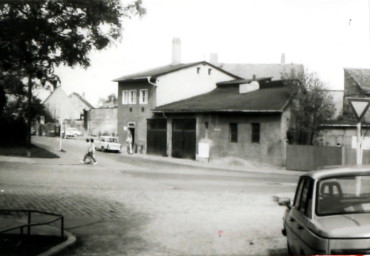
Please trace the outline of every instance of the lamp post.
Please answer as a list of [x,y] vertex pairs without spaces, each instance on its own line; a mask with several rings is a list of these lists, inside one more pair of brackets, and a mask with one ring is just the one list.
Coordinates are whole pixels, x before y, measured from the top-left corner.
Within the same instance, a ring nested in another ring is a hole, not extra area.
[[356,126],[357,128],[357,136],[356,155],[356,164],[358,165],[362,165],[362,145],[361,126],[361,122],[370,105],[370,99],[362,98],[346,97],[348,98],[346,98],[353,112],[354,112],[358,122]]

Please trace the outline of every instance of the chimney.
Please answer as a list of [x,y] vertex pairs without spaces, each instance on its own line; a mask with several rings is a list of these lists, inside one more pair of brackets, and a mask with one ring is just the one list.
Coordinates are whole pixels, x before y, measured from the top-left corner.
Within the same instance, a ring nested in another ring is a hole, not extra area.
[[281,64],[285,64],[285,53],[282,53],[281,58]]
[[214,65],[218,65],[218,54],[216,53],[210,53],[210,55],[209,62]]
[[82,98],[85,99],[85,92],[82,92]]
[[181,42],[180,38],[173,38],[172,43],[172,64],[177,64],[181,63]]

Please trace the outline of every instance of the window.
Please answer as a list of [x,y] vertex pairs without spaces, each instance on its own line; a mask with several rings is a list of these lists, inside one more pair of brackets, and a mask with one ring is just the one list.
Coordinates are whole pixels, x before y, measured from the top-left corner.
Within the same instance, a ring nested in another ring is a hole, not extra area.
[[139,103],[142,104],[147,104],[148,102],[148,90],[146,89],[141,89],[140,92]]
[[260,143],[260,124],[258,123],[252,123],[252,143]]
[[237,127],[238,128],[236,123],[230,123],[229,125],[230,129],[229,127],[230,135],[230,142],[238,142],[238,131]]
[[294,204],[295,208],[308,217],[311,218],[312,208],[313,188],[313,180],[309,178],[302,178],[299,184],[296,192],[296,196]]
[[212,69],[210,67],[208,70],[208,75],[212,75],[211,74]]
[[128,90],[124,90],[123,92],[122,90],[122,104],[128,104],[129,102],[129,92]]
[[200,67],[197,67],[197,74],[201,73],[200,72]]
[[137,99],[136,95],[136,93],[137,95],[136,90],[130,90],[129,93],[129,102],[127,103],[132,104],[136,104],[137,100],[136,97]]

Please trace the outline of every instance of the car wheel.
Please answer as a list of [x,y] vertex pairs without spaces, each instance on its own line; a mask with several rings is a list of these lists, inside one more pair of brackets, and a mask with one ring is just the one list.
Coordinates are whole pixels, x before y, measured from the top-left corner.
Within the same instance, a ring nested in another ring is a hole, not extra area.
[[105,150],[103,146],[101,148],[102,153],[103,152],[105,151]]

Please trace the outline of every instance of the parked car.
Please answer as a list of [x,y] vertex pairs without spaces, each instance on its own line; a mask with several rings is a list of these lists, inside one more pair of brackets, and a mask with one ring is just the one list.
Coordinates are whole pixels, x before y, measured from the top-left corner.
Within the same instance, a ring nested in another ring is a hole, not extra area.
[[81,132],[76,128],[72,127],[68,127],[67,129],[66,127],[66,131],[65,137],[64,135],[64,129],[62,132],[62,136],[64,137],[68,138],[69,137],[73,137],[80,136],[81,134]]
[[122,145],[121,147],[121,145],[116,137],[106,136],[102,136],[96,141],[95,146],[96,150],[107,151],[114,151],[121,152]]
[[283,218],[283,233],[287,238],[287,246],[289,254],[298,255],[305,255],[324,254],[328,255],[339,254],[343,255],[347,254],[358,255],[370,254],[370,169],[360,169],[356,168],[347,168],[317,171],[305,174],[300,177],[296,191],[294,201],[291,205],[290,198],[279,198],[279,205],[284,205],[288,207]]

